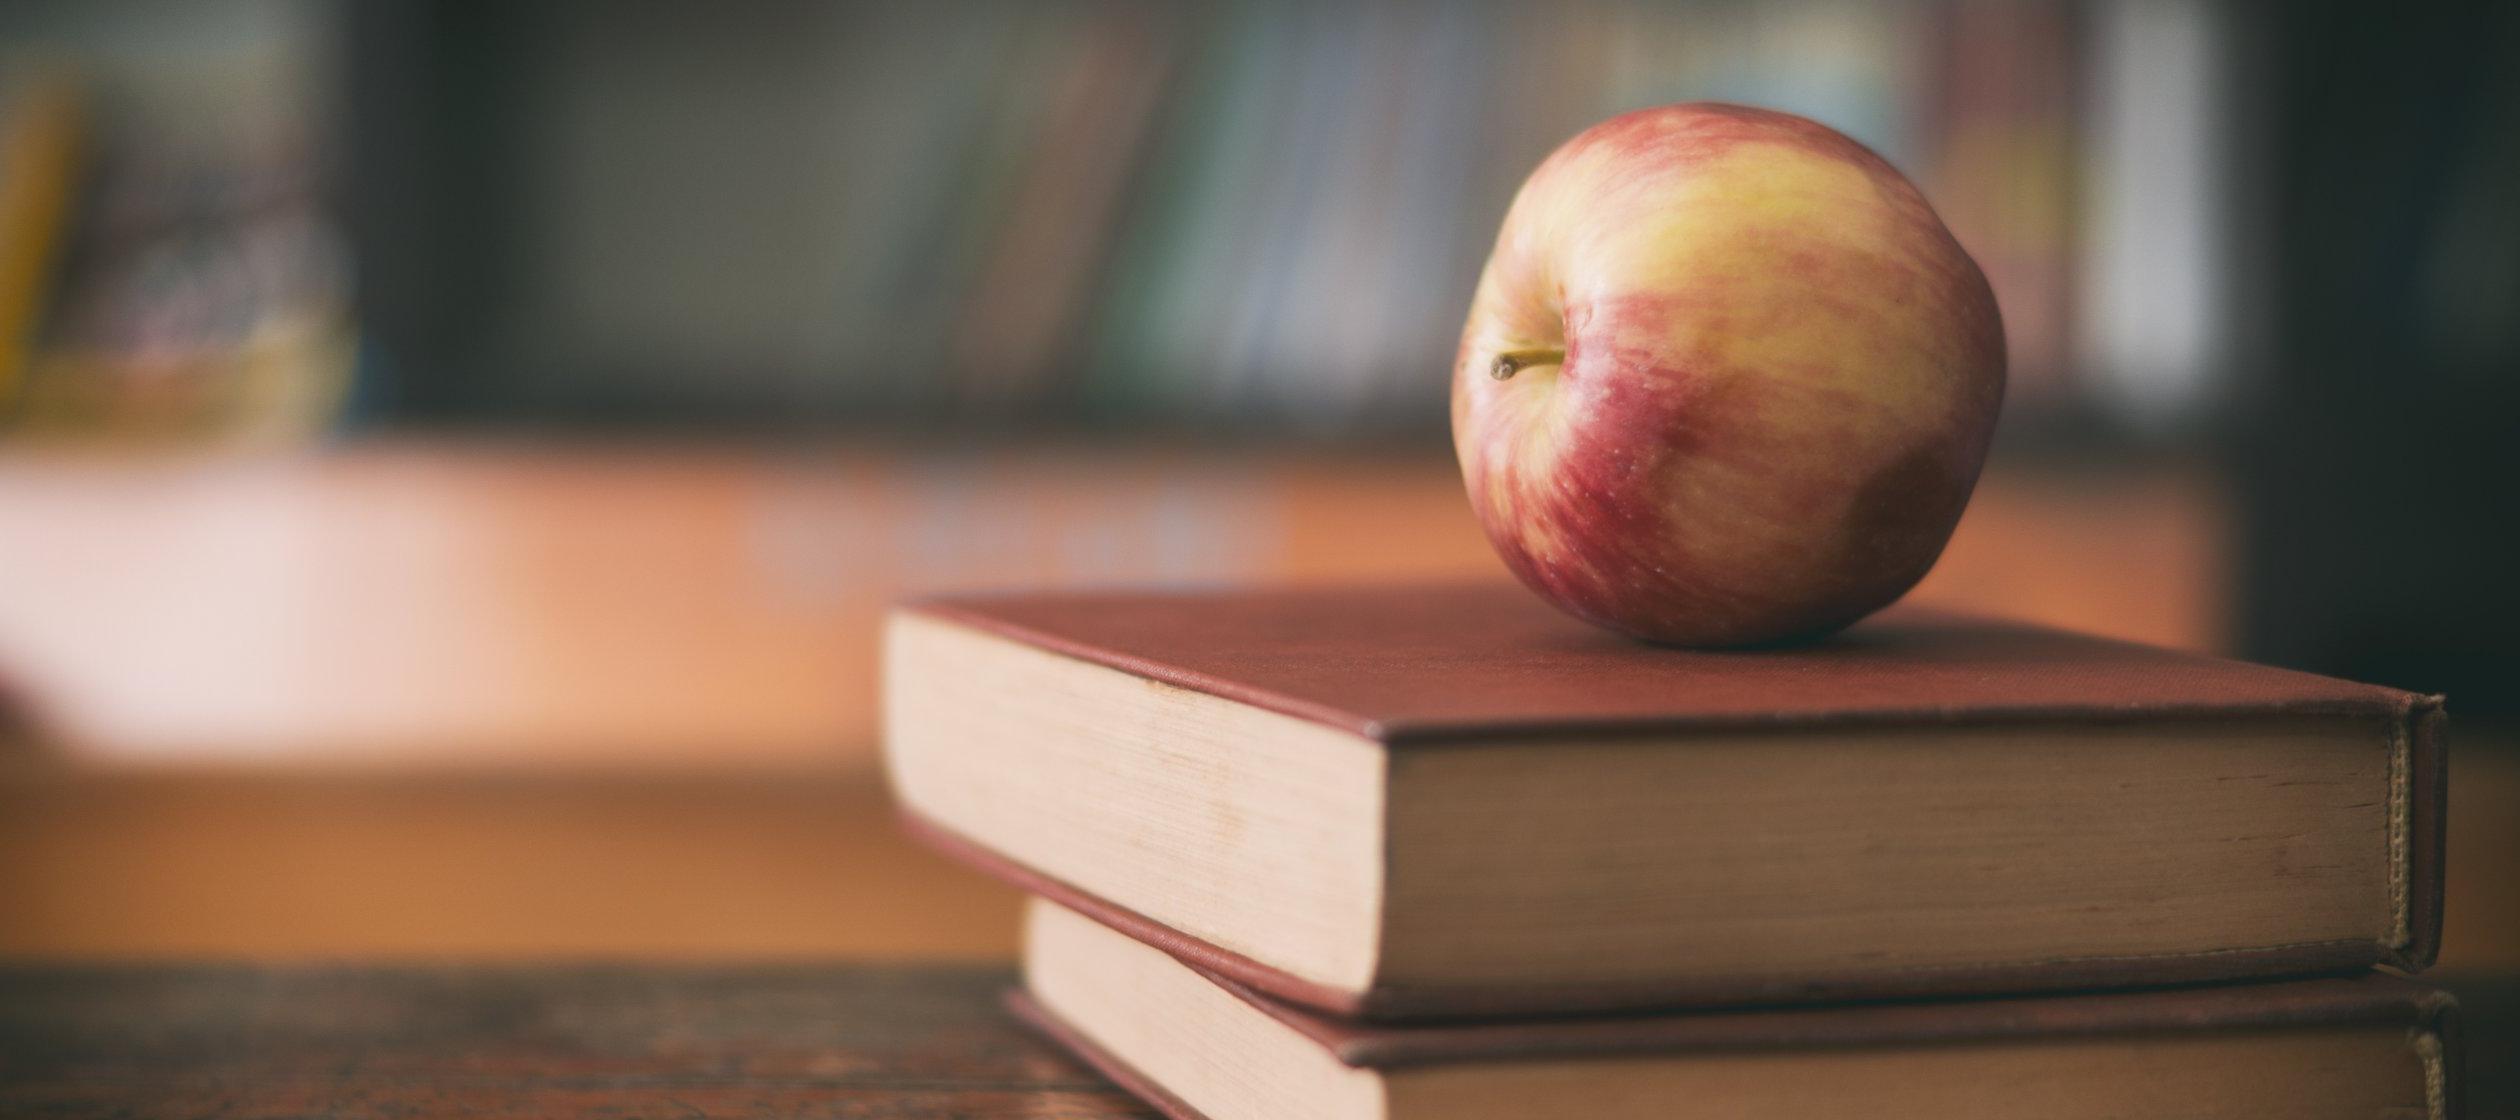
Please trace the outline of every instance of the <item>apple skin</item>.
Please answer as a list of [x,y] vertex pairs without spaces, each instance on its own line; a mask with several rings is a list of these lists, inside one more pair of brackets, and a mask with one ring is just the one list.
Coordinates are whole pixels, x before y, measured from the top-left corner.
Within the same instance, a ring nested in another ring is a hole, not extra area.
[[1830,128],[1783,112],[1701,102],[1630,112],[1578,134],[1537,167],[1513,201],[1474,297],[1453,371],[1452,430],[1467,489],[1487,536],[1520,581],[1573,615],[1648,641],[1708,648],[1771,644],[1825,636],[1898,599],[1930,570],[1962,514],[1991,440],[2006,377],[2001,320],[1986,278],[1912,184],[1873,152]]

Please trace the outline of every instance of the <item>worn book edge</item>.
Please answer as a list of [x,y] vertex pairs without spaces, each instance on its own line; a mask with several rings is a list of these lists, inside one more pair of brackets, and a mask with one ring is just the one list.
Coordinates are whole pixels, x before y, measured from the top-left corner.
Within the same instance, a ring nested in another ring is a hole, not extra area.
[[1156,682],[1333,728],[1390,746],[1532,737],[1649,733],[1697,729],[1817,726],[1955,726],[2016,721],[2123,721],[2131,718],[2246,719],[2276,717],[2383,717],[2406,721],[2440,707],[2440,698],[2042,626],[1912,606],[1895,607],[1867,623],[1938,622],[2032,635],[2204,668],[2220,666],[2316,682],[2334,693],[2248,700],[2185,699],[2140,703],[2055,699],[1942,705],[1928,704],[1861,705],[1810,711],[1521,716],[1490,716],[1468,719],[1397,713],[1375,714],[1275,687],[1197,668],[1012,617],[1002,608],[1042,597],[1011,593],[996,595],[939,595],[895,603],[893,615],[927,618]]
[[[2404,1022],[2423,1077],[2428,1120],[2457,1120],[2463,1114],[2461,1052],[2456,1001],[2445,992],[2385,976],[2141,993],[1692,1016],[1649,1020],[1646,1033],[1618,1020],[1502,1025],[1491,1028],[1434,1028],[1442,1033],[1488,1032],[1490,1041],[1418,1043],[1405,1041],[1358,1042],[1374,1029],[1327,1023],[1210,974],[1219,986],[1318,1044],[1350,1068],[1381,1069],[1539,1057],[1634,1055],[1696,1051],[1948,1043],[2030,1036],[2052,1037]],[[1008,1011],[1114,1083],[1174,1120],[1207,1120],[1198,1110],[1095,1043],[1019,986],[1002,996]],[[1799,1016],[1800,1022],[1753,1026],[1757,1020]],[[1531,1037],[1552,1035],[1568,1041],[1534,1044]],[[1657,1039],[1652,1026],[1680,1024]]]
[[2447,790],[2446,715],[2440,695],[2414,696],[2393,726],[2388,841],[2391,942],[2381,962],[2410,972],[2420,972],[2436,962],[2440,941],[2444,890]]
[[1001,1000],[1011,1014],[1110,1082],[1171,1120],[1209,1120],[1204,1114],[1092,1041],[1042,1005],[1023,988],[1008,988]]
[[905,830],[949,857],[1030,893],[1048,898],[1203,971],[1288,1002],[1343,1018],[1388,1022],[1726,1007],[1832,1000],[1964,996],[2102,987],[2136,987],[2356,971],[2384,961],[2387,947],[2368,939],[2159,955],[2080,958],[1908,969],[1849,976],[1738,976],[1664,984],[1459,986],[1440,989],[1381,987],[1355,993],[1310,981],[1188,934],[1015,861],[905,807],[901,814]]
[[[2158,982],[2309,971],[2378,963],[2417,973],[2437,959],[2441,926],[2446,796],[2446,718],[2441,697],[2332,682],[2365,693],[2363,699],[2308,703],[2215,705],[2185,704],[2142,712],[2143,717],[2255,718],[2314,715],[2385,715],[2390,725],[2386,846],[2388,914],[2382,915],[2376,951],[2336,955],[2333,943],[2251,950],[2275,955],[2227,974],[2208,969],[2164,974]],[[992,611],[993,597],[950,596],[910,601],[895,607],[898,613],[923,616],[1164,684],[1340,729],[1389,746],[1461,736],[1476,740],[1497,733],[1619,733],[1733,725],[1737,720],[1705,722],[1669,718],[1595,726],[1581,721],[1556,721],[1532,727],[1393,726],[1345,709],[1199,672],[1010,620]],[[2026,707],[1988,707],[1938,712],[1854,710],[1793,722],[1897,726],[1971,723],[2004,719],[2117,721],[2131,714],[2115,707],[2045,704]],[[1922,986],[1888,992],[1999,990],[2009,985],[1996,978],[1977,984],[1953,975],[1951,990]],[[1793,998],[1768,983],[1743,998]],[[2141,961],[2179,958],[2139,958],[2127,972],[2143,983]],[[2105,971],[2090,982],[2112,983]],[[1415,1013],[1394,1007],[1387,1012],[1396,1016]],[[1394,993],[1372,998],[1407,1001]]]

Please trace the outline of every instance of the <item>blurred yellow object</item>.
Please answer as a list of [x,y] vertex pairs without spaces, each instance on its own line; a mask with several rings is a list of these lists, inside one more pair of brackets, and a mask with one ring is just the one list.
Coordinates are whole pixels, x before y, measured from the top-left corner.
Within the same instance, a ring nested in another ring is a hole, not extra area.
[[27,364],[16,425],[39,434],[143,440],[202,440],[237,446],[270,446],[301,442],[328,429],[347,393],[355,360],[355,336],[349,324],[332,308],[282,309],[264,319],[239,343],[192,346],[177,352],[142,355],[101,349],[63,348],[43,353]]
[[286,125],[262,121],[171,130],[139,123],[110,70],[7,60],[0,67],[28,74],[0,84],[0,429],[11,437],[259,445],[300,443],[328,429],[345,398],[355,362],[356,330],[349,307],[347,254],[324,201],[314,156],[290,140]]
[[65,74],[42,69],[0,90],[0,409],[7,409],[20,394],[65,237],[73,188],[81,169],[83,121],[77,90]]

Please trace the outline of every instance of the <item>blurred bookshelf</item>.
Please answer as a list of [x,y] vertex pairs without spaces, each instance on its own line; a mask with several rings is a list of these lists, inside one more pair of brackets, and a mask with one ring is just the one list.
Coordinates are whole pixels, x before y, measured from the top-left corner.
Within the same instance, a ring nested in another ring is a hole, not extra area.
[[1458,320],[1503,210],[1524,174],[1567,135],[1625,109],[1690,99],[1750,101],[1808,114],[1866,141],[1919,181],[1991,275],[2010,328],[2015,441],[2034,450],[2077,437],[2181,437],[2199,427],[2234,348],[2233,28],[2246,14],[2206,0],[1990,0],[1505,4],[947,0],[930,4],[659,3],[257,0],[28,0],[0,15],[0,419],[20,436],[266,444],[376,428],[859,433],[1069,433],[1437,444]]
[[[0,333],[0,521],[34,544],[0,555],[0,579],[49,593],[0,598],[0,667],[89,761],[810,766],[865,758],[880,604],[909,590],[991,583],[1493,577],[1442,441],[1450,357],[1469,289],[1516,184],[1562,138],[1619,110],[1699,97],[1780,105],[1848,130],[1918,178],[1992,274],[2011,325],[2015,378],[2005,460],[1930,595],[2178,645],[2223,645],[2224,498],[2194,454],[2083,477],[2037,464],[2128,397],[2109,379],[2134,337],[2163,369],[2122,413],[2172,432],[2194,424],[2212,349],[2220,202],[2214,112],[2159,113],[2159,100],[2214,95],[2227,31],[2219,5],[2008,0],[1562,5],[954,0],[924,5],[255,0],[37,1],[0,11],[5,228]],[[2129,272],[2166,280],[2201,325],[2176,338],[2091,328],[2093,313],[2149,314],[2119,293]],[[2130,208],[2186,215],[2160,237],[2118,236]]]
[[958,1],[926,5],[368,4],[348,10],[350,212],[359,252],[376,417],[389,423],[819,431],[1178,433],[1321,441],[1439,438],[1458,322],[1503,210],[1523,176],[1564,137],[1621,110],[1694,98],[1755,102],[1805,113],[1859,137],[1918,179],[1992,275],[2010,327],[2017,429],[2176,432],[2195,426],[2220,359],[2228,262],[2222,106],[2229,19],[2221,4],[1955,0],[1903,3],[1269,4]]
[[[2010,327],[2014,388],[1979,511],[1926,593],[2057,622],[2429,688],[2456,681],[2463,709],[2512,712],[2510,506],[2513,324],[2506,206],[2520,101],[2493,62],[2520,38],[2512,6],[2446,5],[2422,19],[2206,0],[1956,0],[1412,5],[950,0],[925,5],[255,0],[27,1],[0,16],[0,498],[39,547],[0,554],[22,586],[124,589],[13,598],[0,665],[126,722],[97,736],[138,757],[228,735],[228,749],[388,758],[517,736],[556,758],[681,757],[710,734],[774,762],[864,747],[874,603],[943,582],[1489,575],[1442,444],[1448,368],[1466,295],[1515,184],[1562,137],[1617,110],[1693,97],[1753,101],[1813,115],[1873,145],[1918,180],[1992,275]],[[112,661],[135,648],[210,681],[157,692]],[[644,604],[687,604],[704,642],[623,622]],[[233,607],[173,641],[156,635],[204,604]],[[231,444],[279,450],[244,461],[182,454]],[[257,736],[294,703],[325,718]],[[755,538],[809,537],[793,556]]]
[[85,5],[37,1],[0,7],[0,438],[131,444],[294,445],[332,429],[354,374],[349,256],[330,179],[324,90],[333,47],[315,4],[257,0]]

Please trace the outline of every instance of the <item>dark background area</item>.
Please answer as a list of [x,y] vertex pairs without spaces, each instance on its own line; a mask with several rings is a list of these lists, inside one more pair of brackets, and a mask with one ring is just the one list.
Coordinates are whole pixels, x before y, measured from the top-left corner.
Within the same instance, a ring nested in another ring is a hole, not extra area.
[[2242,648],[2255,657],[2450,694],[2461,715],[2508,717],[2520,711],[2520,582],[2511,578],[2520,535],[2520,243],[2520,86],[2510,62],[2520,55],[2520,15],[2507,5],[2418,5],[2403,9],[2338,4],[2264,10],[2263,90],[2268,106],[2263,228],[2256,233],[2267,280],[2266,362],[2248,370],[2222,424],[2237,490],[2243,574],[2234,584]]

